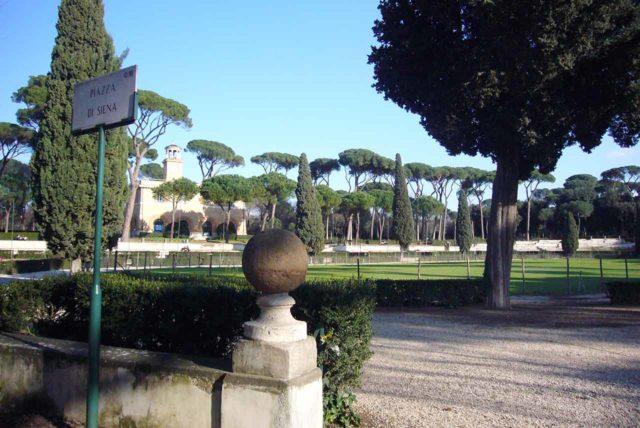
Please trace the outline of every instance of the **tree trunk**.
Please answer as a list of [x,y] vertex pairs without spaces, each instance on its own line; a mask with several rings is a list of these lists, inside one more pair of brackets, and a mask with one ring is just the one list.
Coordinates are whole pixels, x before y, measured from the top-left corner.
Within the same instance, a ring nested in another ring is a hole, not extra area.
[[370,228],[370,240],[372,241],[374,238],[374,226],[376,214],[376,210],[372,209],[372,214]]
[[9,232],[10,216],[10,209],[5,209],[5,228],[4,232],[7,233]]
[[268,213],[267,208],[266,206],[264,210],[261,214],[262,218],[261,219],[261,231],[264,231],[266,227],[266,223],[268,218]]
[[177,205],[176,203],[173,204],[172,215],[171,230],[171,234],[170,239],[173,240],[174,234],[175,217],[175,213]]
[[138,158],[133,169],[128,168],[130,183],[130,192],[127,203],[125,208],[125,212],[121,239],[124,241],[128,241],[130,236],[130,230],[135,204],[138,189],[140,184],[138,178],[140,173],[141,163],[141,158]]
[[527,213],[526,232],[526,240],[529,241],[530,239],[530,222],[531,202],[531,198],[528,198],[527,203]]
[[325,240],[328,241],[329,241],[329,220],[330,216],[329,213],[327,213],[326,218],[325,236]]
[[225,239],[225,243],[229,243],[229,231],[230,215],[230,211],[231,207],[229,207],[226,212],[225,224],[224,231]]
[[276,203],[274,203],[272,204],[271,217],[271,229],[273,229],[275,225],[275,217]]
[[485,266],[485,276],[490,283],[490,288],[487,294],[487,307],[491,309],[510,309],[510,299],[509,295],[510,277],[517,212],[517,199],[518,177],[517,162],[507,158],[498,158],[496,174],[493,189]]
[[480,217],[481,239],[482,237],[483,241],[485,238],[484,227],[483,208],[483,203],[482,199],[479,199]]

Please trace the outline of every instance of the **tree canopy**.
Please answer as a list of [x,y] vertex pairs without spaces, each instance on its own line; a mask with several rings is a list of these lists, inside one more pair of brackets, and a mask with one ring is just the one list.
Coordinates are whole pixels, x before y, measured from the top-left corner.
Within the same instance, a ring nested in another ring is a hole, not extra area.
[[18,89],[12,96],[12,100],[17,103],[23,103],[25,107],[17,110],[16,114],[17,120],[19,124],[32,130],[37,131],[44,116],[45,105],[47,98],[47,90],[46,86],[48,75],[29,76],[27,85]]
[[244,177],[233,174],[224,174],[215,176],[204,181],[200,189],[200,193],[204,200],[208,202],[217,204],[226,214],[224,233],[225,241],[229,243],[229,232],[230,212],[233,205],[236,201],[247,201],[251,199],[253,191],[252,183]]
[[35,139],[35,133],[30,129],[18,125],[5,122],[0,122],[0,176],[2,175],[9,161],[23,154],[30,152],[33,147]]
[[588,152],[599,144],[607,131],[618,145],[629,146],[637,144],[640,134],[640,111],[637,107],[640,97],[640,4],[626,0],[591,3],[575,0],[559,3],[537,0],[521,2],[468,1],[458,2],[414,2],[383,0],[379,6],[381,18],[375,21],[373,30],[379,44],[373,47],[368,61],[374,66],[375,88],[404,109],[418,115],[424,129],[452,154],[484,155],[496,161],[497,169],[493,191],[486,272],[492,286],[487,303],[492,308],[509,308],[509,281],[516,223],[517,183],[537,167],[544,173],[552,171],[564,147],[576,144]]
[[182,177],[174,180],[163,183],[157,187],[153,188],[153,192],[154,196],[158,197],[171,202],[172,207],[171,237],[174,238],[175,213],[179,202],[191,200],[198,192],[199,189],[196,183],[186,178]]
[[203,181],[217,175],[224,170],[244,165],[244,158],[236,154],[233,149],[223,143],[207,140],[191,140],[186,147],[186,151],[196,155],[202,175]]
[[288,171],[298,166],[299,160],[297,156],[285,153],[277,152],[267,152],[260,155],[254,156],[251,158],[251,162],[260,165],[264,170],[266,174],[273,172],[285,171],[285,176],[288,172]]
[[161,164],[155,163],[149,163],[141,166],[140,173],[142,177],[149,179],[159,180],[163,179],[164,174],[164,170]]
[[323,182],[329,187],[329,177],[331,173],[335,171],[339,171],[340,165],[337,159],[329,158],[318,158],[311,162],[310,163],[310,169],[311,175],[313,180],[316,185]]

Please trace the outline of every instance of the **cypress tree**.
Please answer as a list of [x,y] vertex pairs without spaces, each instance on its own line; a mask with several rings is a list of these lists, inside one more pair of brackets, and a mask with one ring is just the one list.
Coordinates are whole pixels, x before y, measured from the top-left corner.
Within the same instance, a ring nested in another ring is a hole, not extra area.
[[568,256],[575,254],[577,250],[579,245],[578,236],[578,229],[573,214],[570,212],[566,212],[566,216],[565,221],[563,226],[563,230],[561,243],[564,254]]
[[458,203],[458,211],[456,221],[456,242],[461,253],[466,254],[470,249],[472,241],[472,230],[470,214],[467,197],[467,190],[464,186],[460,189]]
[[412,241],[414,233],[414,223],[411,204],[409,199],[404,169],[400,155],[396,153],[395,170],[395,176],[394,195],[392,209],[393,216],[392,223],[392,232],[394,236],[398,241],[402,250],[406,250]]
[[[103,5],[101,0],[61,0],[56,28],[58,32],[52,52],[51,70],[46,84],[47,98],[40,128],[40,137],[34,151],[32,162],[34,205],[36,220],[51,250],[77,262],[82,259],[89,260],[92,256],[94,229],[97,156],[97,135],[71,136],[71,129],[73,89],[75,83],[120,69],[120,62],[115,55],[113,43],[105,28],[103,20]],[[122,129],[107,132],[104,192],[104,232],[105,240],[116,232],[121,225],[126,194],[126,162],[128,150],[126,139]]]
[[640,212],[639,214],[638,209],[636,206],[635,215],[636,219],[635,220],[635,248],[636,254],[640,254]]
[[315,187],[313,186],[309,164],[306,154],[302,153],[299,159],[299,171],[297,185],[295,193],[297,198],[295,234],[300,238],[305,245],[309,254],[314,255],[320,254],[324,247],[324,229],[321,210]]

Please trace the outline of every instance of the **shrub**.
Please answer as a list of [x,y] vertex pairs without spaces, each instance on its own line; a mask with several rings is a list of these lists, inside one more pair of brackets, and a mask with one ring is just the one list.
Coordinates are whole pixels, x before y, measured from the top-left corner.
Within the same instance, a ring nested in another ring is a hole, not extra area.
[[611,304],[640,305],[640,282],[632,281],[617,281],[615,282],[609,282],[606,284],[607,288],[607,293],[611,300]]
[[380,279],[375,281],[377,304],[382,307],[414,307],[437,306],[455,307],[483,302],[486,288],[485,281],[481,279],[463,280],[388,280]]
[[[242,326],[245,321],[257,317],[258,311],[255,301],[258,293],[240,278],[191,276],[187,275],[168,276],[151,274],[146,279],[136,275],[108,274],[102,276],[103,309],[102,314],[102,343],[106,345],[216,357],[228,357],[236,340],[242,335]],[[371,354],[369,347],[372,334],[371,319],[375,303],[374,288],[358,284],[352,279],[330,282],[305,283],[292,293],[297,303],[293,310],[296,317],[307,322],[310,335],[315,333],[318,341],[318,361],[323,370],[325,390],[330,394],[349,395],[352,387],[359,385],[362,367]],[[50,277],[40,281],[15,281],[0,289],[0,329],[25,332],[65,339],[86,341],[88,330],[89,300],[92,278],[89,274],[78,274],[71,278],[66,276]]]

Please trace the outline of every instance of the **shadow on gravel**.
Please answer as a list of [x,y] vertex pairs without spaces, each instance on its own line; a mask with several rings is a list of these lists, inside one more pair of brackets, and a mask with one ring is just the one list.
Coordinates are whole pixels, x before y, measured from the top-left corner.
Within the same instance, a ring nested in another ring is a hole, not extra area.
[[552,302],[530,303],[514,303],[510,311],[487,310],[482,306],[476,306],[453,309],[436,307],[422,308],[380,308],[375,311],[382,313],[421,313],[428,315],[431,319],[456,322],[466,324],[476,324],[485,326],[526,327],[554,328],[563,329],[613,327],[640,326],[640,307],[601,305],[581,305],[582,301],[578,300],[576,306],[568,299],[550,299]]

